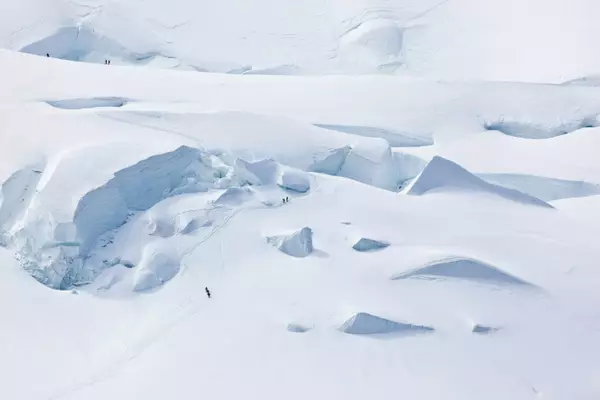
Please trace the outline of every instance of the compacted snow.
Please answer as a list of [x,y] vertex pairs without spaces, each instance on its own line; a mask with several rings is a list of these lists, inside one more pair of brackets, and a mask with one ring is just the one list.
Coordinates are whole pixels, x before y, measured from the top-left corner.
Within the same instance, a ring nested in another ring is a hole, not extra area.
[[0,139],[0,397],[17,400],[320,399],[592,400],[600,398],[600,268],[600,157],[600,86],[593,84],[600,71],[594,16],[599,4],[592,0],[469,0],[243,1],[201,2],[28,0],[0,12]]

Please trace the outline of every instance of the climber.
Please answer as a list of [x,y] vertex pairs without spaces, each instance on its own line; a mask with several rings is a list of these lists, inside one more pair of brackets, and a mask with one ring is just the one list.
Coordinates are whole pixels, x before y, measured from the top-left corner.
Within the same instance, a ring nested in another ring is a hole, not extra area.
[[46,53],[46,56],[49,57],[50,57],[49,53]]
[[205,290],[208,298],[210,299],[211,297],[211,293],[208,288],[209,287],[205,287]]

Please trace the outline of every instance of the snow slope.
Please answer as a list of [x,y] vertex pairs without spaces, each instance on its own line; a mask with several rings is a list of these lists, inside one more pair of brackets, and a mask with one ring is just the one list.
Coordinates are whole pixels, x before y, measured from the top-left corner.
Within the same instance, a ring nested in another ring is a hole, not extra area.
[[600,30],[593,17],[600,12],[600,4],[594,0],[361,0],[306,0],[302,2],[265,0],[249,2],[242,0],[203,1],[175,0],[167,7],[159,0],[110,1],[106,0],[24,0],[16,8],[7,3],[0,8],[0,47],[40,55],[102,64],[109,58],[112,65],[131,64],[150,67],[219,72],[278,75],[336,73],[359,73],[408,74],[449,79],[477,79],[560,83],[600,73],[600,58],[595,50]]
[[[443,82],[391,76],[294,76],[232,75],[71,62],[0,50],[0,138],[1,226],[0,271],[0,386],[6,399],[35,400],[207,398],[216,399],[397,398],[399,394],[410,399],[594,399],[600,396],[597,333],[600,328],[597,203],[599,127],[581,125],[600,116],[600,88],[590,86],[471,82]],[[532,139],[489,128],[500,121],[516,121],[538,135]],[[61,8],[51,8],[47,21]]]

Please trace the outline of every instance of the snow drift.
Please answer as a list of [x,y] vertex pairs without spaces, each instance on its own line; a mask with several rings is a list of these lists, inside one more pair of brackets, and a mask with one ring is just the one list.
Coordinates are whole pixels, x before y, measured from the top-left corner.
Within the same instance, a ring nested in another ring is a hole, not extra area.
[[137,266],[135,276],[134,287],[134,291],[142,292],[157,288],[161,286],[176,276],[180,268],[179,262],[171,258],[167,255],[153,252],[149,254],[145,254],[140,265]]
[[532,284],[509,274],[493,266],[477,260],[462,258],[449,259],[438,261],[392,277],[393,280],[398,280],[410,278],[440,279],[447,278],[452,278],[483,282],[494,284],[510,285],[533,286]]
[[539,199],[512,189],[506,188],[488,183],[472,174],[457,164],[441,157],[435,156],[423,171],[412,184],[407,193],[411,195],[419,196],[429,193],[452,192],[477,192],[491,195],[522,204],[548,208],[553,208],[552,206]]
[[435,329],[429,327],[398,322],[386,319],[367,313],[362,312],[356,314],[346,321],[339,329],[341,331],[345,333],[357,335],[391,334],[404,334],[408,335],[431,332]]

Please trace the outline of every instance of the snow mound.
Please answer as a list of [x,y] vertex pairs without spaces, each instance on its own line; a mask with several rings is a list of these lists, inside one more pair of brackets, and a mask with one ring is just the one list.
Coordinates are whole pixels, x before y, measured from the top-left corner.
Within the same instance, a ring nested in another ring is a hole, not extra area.
[[290,323],[292,324],[288,324],[287,329],[289,332],[298,333],[304,333],[310,330],[312,328],[298,324]]
[[532,175],[504,173],[491,173],[489,174],[477,174],[477,176],[490,183],[519,191],[535,197],[547,202],[564,199],[591,196],[600,194],[600,185],[595,184],[583,181],[575,181],[558,179]]
[[176,220],[175,224],[177,233],[184,235],[192,234],[201,228],[211,226],[213,222],[209,215],[204,212],[186,212],[180,214],[176,216]]
[[156,236],[164,238],[173,236],[175,232],[175,228],[172,221],[162,218],[155,216],[150,216],[147,222],[147,233],[152,236]]
[[276,247],[282,252],[288,255],[301,258],[306,257],[314,251],[312,238],[313,234],[312,229],[305,227],[300,230],[288,235],[273,236],[267,238],[267,242]]
[[591,115],[583,118],[569,121],[559,121],[555,122],[549,121],[545,123],[533,123],[528,121],[508,120],[503,118],[497,121],[484,123],[484,129],[489,130],[498,131],[510,136],[529,139],[546,139],[568,134],[583,128],[597,127],[600,123],[597,115]]
[[341,331],[345,333],[359,335],[386,334],[404,334],[409,335],[414,334],[425,333],[434,331],[434,329],[430,327],[410,324],[389,320],[367,313],[360,312],[356,314],[345,322],[339,329]]
[[501,328],[487,326],[478,324],[475,324],[472,329],[472,333],[481,334],[488,334],[493,333],[499,330]]
[[457,164],[441,157],[435,156],[423,171],[412,184],[407,193],[410,195],[423,195],[427,193],[440,192],[481,192],[504,198],[511,201],[523,204],[549,208],[553,208],[551,205],[539,199],[513,189],[506,188],[488,183],[469,172]]
[[71,110],[95,108],[110,107],[114,107],[116,108],[121,107],[127,104],[127,99],[116,97],[92,97],[90,98],[81,98],[58,100],[49,100],[45,102],[55,108]]
[[284,169],[277,180],[277,184],[282,188],[293,192],[302,193],[306,193],[310,188],[310,177],[306,172],[298,170],[290,169]]
[[533,286],[532,284],[509,274],[493,266],[477,260],[464,258],[457,258],[438,261],[428,265],[392,277],[393,280],[398,280],[412,278],[438,279],[449,278],[453,278],[496,284],[503,284],[527,286]]
[[134,279],[134,291],[139,292],[148,291],[160,287],[177,275],[180,268],[179,262],[162,253],[153,253],[144,256],[136,272]]
[[411,135],[410,133],[397,131],[396,130],[367,126],[330,124],[313,124],[316,126],[325,129],[337,131],[361,136],[368,137],[375,137],[384,139],[393,147],[416,147],[432,145],[434,144],[431,135]]
[[389,247],[390,244],[386,242],[367,238],[360,238],[352,247],[353,249],[360,252],[368,252],[380,250]]

